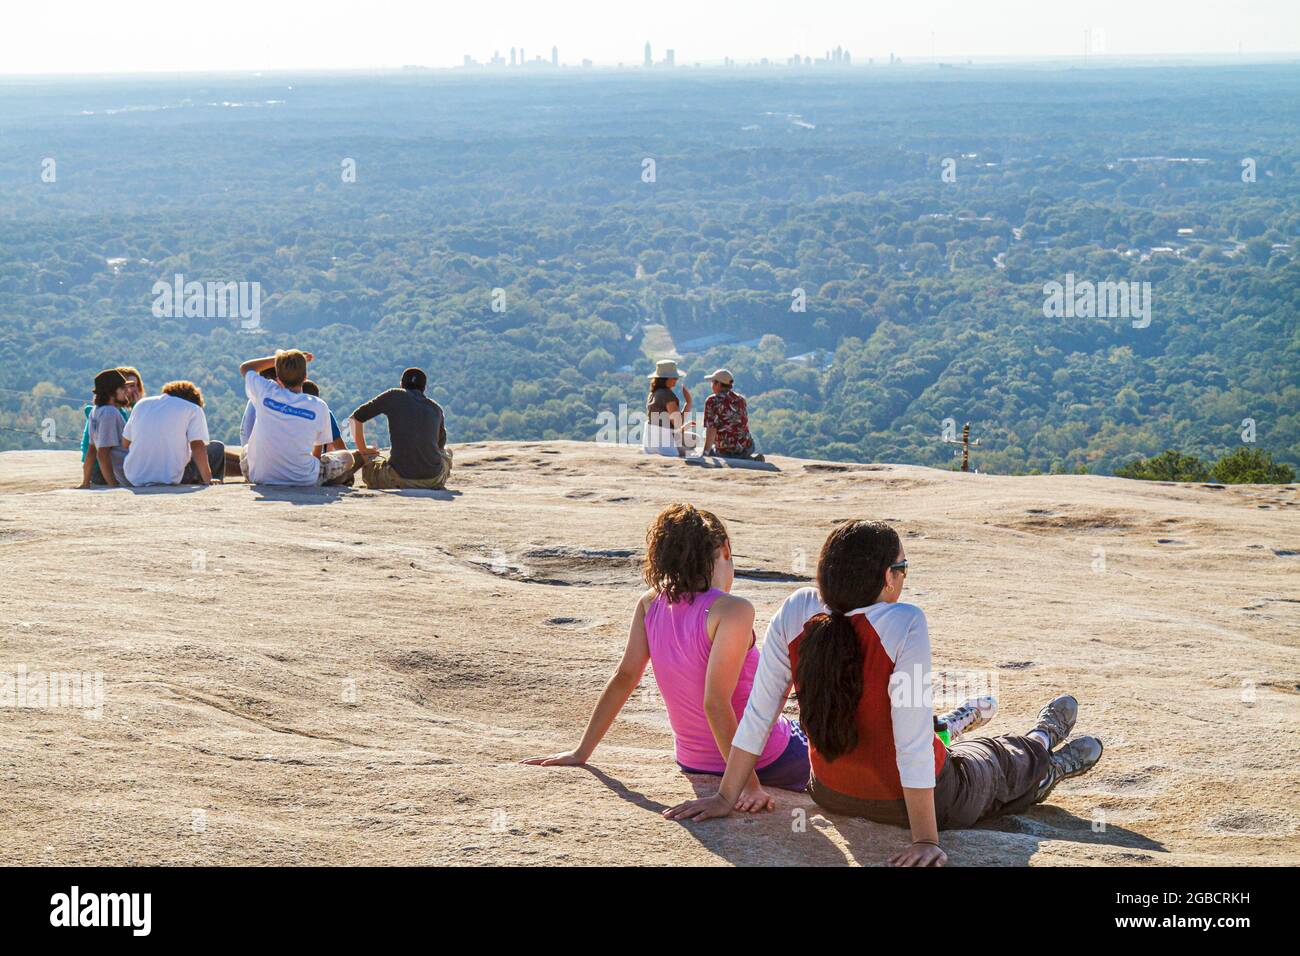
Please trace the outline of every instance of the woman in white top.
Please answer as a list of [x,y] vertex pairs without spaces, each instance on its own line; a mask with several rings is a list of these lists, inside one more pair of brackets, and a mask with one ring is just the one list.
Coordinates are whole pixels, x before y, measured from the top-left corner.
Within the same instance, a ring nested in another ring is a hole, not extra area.
[[938,840],[939,829],[968,827],[995,816],[1019,812],[1044,799],[1060,780],[1086,772],[1101,758],[1102,744],[1093,737],[1078,738],[1053,751],[1069,734],[1078,712],[1074,697],[1060,696],[1044,707],[1034,728],[1024,735],[963,739],[948,749],[934,733],[928,624],[920,608],[899,602],[909,565],[896,531],[881,522],[852,521],[841,524],[826,540],[818,562],[817,589],[803,588],[785,601],[768,628],[751,696],[734,738],[719,792],[710,798],[688,801],[664,812],[672,819],[704,819],[730,813],[754,766],[757,742],[780,713],[792,688],[798,691],[801,723],[809,738],[812,775],[808,793],[827,811],[910,827],[913,843],[890,860],[900,866],[943,865],[947,860]]

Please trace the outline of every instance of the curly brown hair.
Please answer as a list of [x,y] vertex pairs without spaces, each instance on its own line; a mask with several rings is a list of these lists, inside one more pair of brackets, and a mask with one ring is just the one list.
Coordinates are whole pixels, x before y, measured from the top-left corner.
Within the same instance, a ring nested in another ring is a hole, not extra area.
[[671,604],[685,597],[690,600],[694,594],[710,589],[716,550],[730,541],[725,526],[717,516],[684,503],[678,503],[665,508],[648,527],[646,539],[646,553],[643,565],[644,580],[649,587],[666,596]]
[[163,394],[184,399],[203,408],[204,402],[200,388],[192,382],[185,380],[177,380],[165,384],[162,388]]

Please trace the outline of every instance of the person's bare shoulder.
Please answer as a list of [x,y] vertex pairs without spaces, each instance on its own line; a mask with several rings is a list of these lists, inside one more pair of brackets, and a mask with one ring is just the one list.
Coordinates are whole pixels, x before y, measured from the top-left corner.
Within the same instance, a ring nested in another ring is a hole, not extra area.
[[755,615],[755,610],[751,602],[740,596],[728,593],[724,593],[715,600],[713,607],[720,615],[743,617],[747,617],[752,621]]

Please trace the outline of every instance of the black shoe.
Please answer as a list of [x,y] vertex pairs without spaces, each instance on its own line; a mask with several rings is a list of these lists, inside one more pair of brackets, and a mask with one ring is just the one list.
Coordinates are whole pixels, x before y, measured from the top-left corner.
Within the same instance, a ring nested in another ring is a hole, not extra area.
[[1069,695],[1062,695],[1054,699],[1041,710],[1035,729],[1046,735],[1049,739],[1048,750],[1053,750],[1068,737],[1077,719],[1078,705],[1076,698]]
[[1051,754],[1048,774],[1041,784],[1035,796],[1035,803],[1044,801],[1061,780],[1081,775],[1097,764],[1103,753],[1103,744],[1097,737],[1085,736],[1073,740]]

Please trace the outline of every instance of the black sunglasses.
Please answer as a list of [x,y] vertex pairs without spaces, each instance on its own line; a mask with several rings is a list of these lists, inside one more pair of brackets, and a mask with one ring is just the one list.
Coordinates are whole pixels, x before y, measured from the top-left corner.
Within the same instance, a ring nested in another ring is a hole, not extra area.
[[908,561],[906,560],[890,565],[889,570],[894,571],[899,571],[906,573],[908,569],[909,565]]

